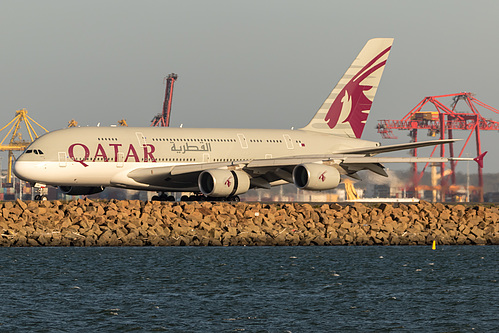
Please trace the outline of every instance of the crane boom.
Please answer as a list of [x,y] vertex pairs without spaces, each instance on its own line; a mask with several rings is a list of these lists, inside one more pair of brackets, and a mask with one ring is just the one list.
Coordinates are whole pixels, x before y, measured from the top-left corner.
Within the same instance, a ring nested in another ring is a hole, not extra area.
[[173,90],[174,84],[178,77],[178,74],[172,73],[165,78],[166,82],[165,98],[164,100],[163,109],[162,113],[157,115],[153,118],[151,126],[154,127],[168,127],[170,122],[171,106],[172,106]]

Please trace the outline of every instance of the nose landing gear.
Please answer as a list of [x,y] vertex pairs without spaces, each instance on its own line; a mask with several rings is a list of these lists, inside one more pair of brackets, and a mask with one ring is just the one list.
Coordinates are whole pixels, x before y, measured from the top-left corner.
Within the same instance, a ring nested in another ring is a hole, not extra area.
[[34,196],[34,200],[39,201],[46,201],[47,199],[48,193],[48,189],[46,185],[44,184],[42,184],[36,183],[34,186],[35,189],[37,194]]

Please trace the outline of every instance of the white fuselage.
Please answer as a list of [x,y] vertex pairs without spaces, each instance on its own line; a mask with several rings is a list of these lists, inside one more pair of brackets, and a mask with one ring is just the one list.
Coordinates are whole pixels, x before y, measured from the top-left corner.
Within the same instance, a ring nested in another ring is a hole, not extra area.
[[379,143],[301,130],[229,129],[203,129],[140,127],[82,127],[53,131],[35,140],[18,159],[15,165],[15,173],[20,178],[33,183],[41,183],[56,186],[112,186],[143,190],[188,191],[197,191],[197,177],[178,177],[168,186],[161,182],[157,185],[140,183],[128,176],[130,172],[145,168],[166,168],[174,166],[190,164],[221,163],[228,166],[239,161],[314,156],[322,154],[327,155],[340,151],[356,148],[377,146]]

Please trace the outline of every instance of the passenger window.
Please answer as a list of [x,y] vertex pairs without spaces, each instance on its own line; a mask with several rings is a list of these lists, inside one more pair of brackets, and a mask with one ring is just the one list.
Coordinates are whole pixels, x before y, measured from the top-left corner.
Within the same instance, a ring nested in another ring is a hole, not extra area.
[[28,150],[24,153],[28,154],[32,153],[32,150]]

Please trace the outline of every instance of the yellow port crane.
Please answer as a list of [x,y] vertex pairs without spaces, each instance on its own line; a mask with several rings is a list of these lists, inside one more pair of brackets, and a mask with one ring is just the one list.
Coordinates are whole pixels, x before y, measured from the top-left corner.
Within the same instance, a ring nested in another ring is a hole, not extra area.
[[[0,130],[0,132],[10,126],[11,126],[7,133],[0,143],[0,151],[8,151],[8,164],[7,183],[12,183],[12,168],[14,160],[14,151],[22,151],[32,143],[38,136],[31,122],[32,122],[48,133],[46,129],[26,114],[28,110],[24,109],[17,110],[14,118]],[[20,131],[21,127],[21,122],[25,124],[30,140],[24,140]],[[11,134],[11,138],[9,144],[3,144]]]
[[347,179],[344,180],[345,189],[347,198],[348,201],[357,200],[359,199],[359,197],[357,193],[353,184],[353,181],[347,178]]
[[[78,122],[74,119],[73,119],[68,122],[68,128],[75,127],[79,126],[78,125]],[[125,119],[122,119],[118,121],[118,124],[119,126],[128,127],[128,125]]]

